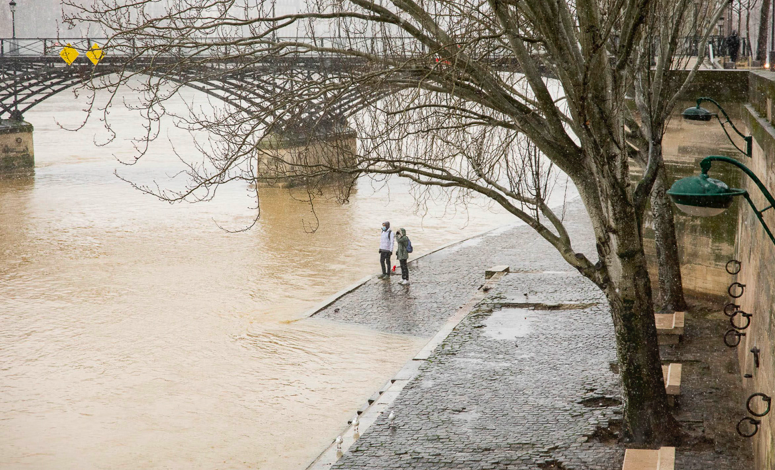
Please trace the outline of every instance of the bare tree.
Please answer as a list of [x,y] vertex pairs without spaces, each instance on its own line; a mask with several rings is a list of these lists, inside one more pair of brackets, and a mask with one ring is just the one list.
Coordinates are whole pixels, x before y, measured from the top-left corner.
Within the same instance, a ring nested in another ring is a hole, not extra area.
[[755,10],[758,2],[758,0],[746,0],[745,26],[745,34],[747,46],[747,53],[749,56],[752,55],[751,44],[751,25],[750,19],[752,11]]
[[[76,8],[69,21],[93,24],[109,33],[108,54],[128,56],[123,70],[91,85],[110,90],[117,99],[127,86],[142,95],[148,133],[141,141],[139,159],[146,143],[157,135],[159,118],[170,111],[163,104],[184,85],[219,94],[205,85],[218,80],[233,87],[223,96],[231,103],[212,115],[192,109],[178,121],[193,130],[206,130],[213,137],[199,164],[188,163],[189,184],[183,192],[141,187],[166,200],[197,200],[211,198],[218,186],[233,181],[272,181],[280,178],[303,182],[312,196],[322,176],[338,174],[351,184],[358,175],[397,175],[461,198],[475,192],[489,198],[532,227],[559,252],[566,261],[605,292],[613,319],[623,392],[625,435],[638,444],[652,445],[676,440],[678,428],[667,407],[653,313],[652,292],[643,249],[642,218],[648,196],[662,171],[661,151],[656,151],[674,98],[664,103],[660,89],[673,65],[669,51],[657,73],[650,73],[651,43],[648,27],[665,27],[665,18],[683,19],[684,9],[673,10],[661,17],[670,2],[647,0],[308,0],[304,11],[276,13],[274,2],[259,0],[182,0],[172,3],[161,16],[148,13],[153,0],[96,0],[91,6]],[[561,214],[549,207],[548,196],[559,171],[573,180],[593,224],[598,258],[595,262],[575,250]],[[347,125],[357,127],[359,147],[340,139],[329,140],[324,151],[309,151],[322,135]],[[638,153],[646,169],[634,192],[631,188],[629,160],[637,133],[649,144]],[[640,125],[625,104],[639,74],[640,100],[650,99],[658,105],[640,106]],[[675,35],[668,35],[669,47],[675,49]],[[347,199],[347,183],[340,196]]]
[[[724,13],[723,3],[713,11],[708,4],[700,16],[690,18],[695,6],[691,0],[657,0],[651,3],[651,11],[644,25],[645,30],[634,64],[635,76],[634,95],[638,120],[634,115],[629,124],[632,129],[630,141],[633,145],[633,157],[646,170],[650,161],[658,162],[651,167],[656,173],[650,193],[651,212],[653,216],[661,309],[668,311],[686,310],[672,207],[666,193],[669,185],[662,155],[662,142],[666,127],[676,103],[688,86],[702,63],[711,31]],[[703,35],[699,42],[698,55],[695,59],[681,49],[686,46],[682,42],[685,26],[691,22]],[[646,177],[636,189],[635,197],[636,203],[646,204],[645,190],[651,178]],[[688,73],[675,73],[680,70]]]
[[769,57],[766,57],[767,47],[767,43],[769,36],[769,23],[770,19],[769,14],[770,10],[771,0],[762,0],[760,11],[759,31],[757,44],[756,59],[758,61],[769,61]]

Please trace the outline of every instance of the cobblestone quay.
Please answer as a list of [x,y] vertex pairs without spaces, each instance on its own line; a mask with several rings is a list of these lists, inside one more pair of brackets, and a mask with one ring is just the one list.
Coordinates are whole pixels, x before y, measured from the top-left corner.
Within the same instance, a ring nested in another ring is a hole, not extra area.
[[[484,268],[505,263],[512,270],[460,324],[432,354],[392,404],[395,421],[390,425],[384,412],[332,468],[339,469],[536,469],[621,470],[624,448],[615,442],[622,414],[612,321],[602,292],[566,264],[554,250],[528,227],[522,226],[493,233],[424,258],[413,268],[410,287],[374,279],[319,313],[320,317],[366,325],[384,331],[430,337],[482,284]],[[592,231],[581,203],[571,203],[565,217],[577,251],[583,251],[594,260]],[[679,448],[677,469],[732,469],[731,462],[718,460],[712,449],[687,461]]]
[[[543,271],[567,271],[572,270],[552,247],[525,225],[496,231],[463,242],[414,261],[410,260],[410,286],[403,286],[396,282],[401,276],[393,276],[390,282],[374,279],[317,313],[315,317],[360,324],[385,332],[430,337],[434,335],[451,315],[470,298],[472,294],[484,282],[484,270],[490,266],[506,264],[514,271],[534,272]],[[581,204],[573,202],[566,215],[566,224],[570,233],[575,235],[574,248],[596,258],[591,227]],[[375,249],[375,273],[379,271],[378,256]],[[391,261],[397,264],[394,256]]]

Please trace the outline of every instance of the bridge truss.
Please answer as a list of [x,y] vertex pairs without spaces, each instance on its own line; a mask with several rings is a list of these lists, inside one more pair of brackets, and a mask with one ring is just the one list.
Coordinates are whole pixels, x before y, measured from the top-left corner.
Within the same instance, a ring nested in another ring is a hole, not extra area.
[[[230,58],[228,51],[213,51],[192,61],[182,61],[173,54],[153,57],[133,56],[134,44],[126,44],[113,47],[97,65],[93,65],[85,56],[91,44],[106,43],[105,39],[0,39],[0,117],[20,120],[27,111],[54,95],[69,88],[85,86],[104,77],[120,74],[145,72],[152,69],[158,78],[194,89],[216,98],[235,109],[259,117],[263,124],[282,129],[300,128],[325,120],[341,122],[368,103],[389,92],[372,87],[354,87],[345,89],[334,97],[323,95],[309,101],[309,106],[290,114],[271,107],[276,98],[304,87],[303,83],[317,83],[322,75],[328,81],[346,80],[350,72],[365,65],[363,60],[345,56],[314,54],[298,54],[252,61]],[[71,65],[67,65],[58,54],[67,44],[80,52],[80,57]]]

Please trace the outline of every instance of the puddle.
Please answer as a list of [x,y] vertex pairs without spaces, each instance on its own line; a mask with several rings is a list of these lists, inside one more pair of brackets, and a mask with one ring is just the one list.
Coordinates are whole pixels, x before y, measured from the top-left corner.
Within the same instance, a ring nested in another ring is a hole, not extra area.
[[532,325],[534,321],[535,313],[527,309],[513,308],[505,308],[495,312],[484,321],[485,325],[484,334],[495,339],[504,340],[509,340],[527,336],[533,329]]

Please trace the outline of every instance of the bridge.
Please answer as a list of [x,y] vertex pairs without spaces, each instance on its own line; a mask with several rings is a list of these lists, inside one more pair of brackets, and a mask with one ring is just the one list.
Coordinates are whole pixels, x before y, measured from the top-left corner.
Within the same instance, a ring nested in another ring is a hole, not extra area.
[[[321,50],[349,50],[402,60],[415,59],[439,62],[414,39],[407,37],[328,37],[304,38],[303,42],[313,44],[318,50],[299,51],[275,56],[269,54],[259,59],[245,60],[236,46],[228,46],[234,38],[192,38],[199,48],[189,51],[170,49],[164,54],[148,54],[147,44],[139,46],[135,41],[111,42],[104,38],[0,38],[0,119],[7,117],[20,121],[25,112],[52,96],[66,89],[84,84],[89,80],[123,72],[142,72],[151,66],[167,80],[189,87],[212,96],[237,109],[262,117],[274,98],[291,92],[307,79],[326,77],[333,81],[346,78],[347,73],[368,65],[365,59]],[[295,116],[285,114],[266,118],[277,128],[299,128],[310,122],[318,122],[324,113],[339,121],[344,120],[373,100],[390,93],[392,90],[363,87],[345,90],[334,98],[324,96],[310,101],[310,106]],[[498,71],[519,72],[518,65],[511,54],[499,44],[484,39],[475,46],[484,50],[476,59]],[[700,37],[687,35],[678,42],[681,56],[697,56]],[[105,47],[106,55],[96,67],[84,55],[95,43]],[[58,55],[68,43],[81,54],[69,67]],[[725,37],[715,36],[710,38],[711,47],[718,53],[725,53]],[[277,37],[272,40],[279,44],[299,44],[301,39],[293,37]],[[260,47],[271,45],[266,41],[257,41]]]
[[[204,47],[193,57],[185,56],[186,52],[155,55],[141,53],[134,41],[111,45],[105,49],[106,56],[95,66],[84,55],[93,44],[108,45],[106,38],[52,38],[16,39],[0,38],[0,118],[6,116],[20,121],[26,111],[61,91],[84,84],[90,80],[122,72],[143,72],[151,68],[166,80],[189,87],[212,96],[237,109],[259,116],[264,116],[272,99],[294,91],[299,85],[322,77],[332,82],[346,77],[357,68],[369,66],[366,60],[348,55],[315,51],[291,53],[248,60],[235,48],[230,51],[227,46]],[[321,119],[341,122],[373,100],[390,93],[389,89],[361,86],[344,89],[334,97],[322,96],[310,101],[310,105],[292,116],[287,113],[264,119],[264,124],[288,130],[303,128],[311,122],[320,123]],[[323,37],[314,39],[315,47],[342,50],[346,49],[402,59],[422,57],[424,53],[412,38],[352,38]],[[493,67],[500,70],[516,71],[516,63],[508,54],[490,54],[484,59]],[[68,44],[81,54],[72,65],[67,65],[58,54]],[[298,38],[274,38],[279,43],[298,42]],[[221,44],[229,41],[224,38],[213,38],[212,42]],[[196,43],[207,45],[209,39],[197,39]]]
[[[1,38],[0,43],[0,116],[22,121],[24,113],[59,92],[111,74],[141,72],[151,69],[166,80],[189,87],[212,96],[237,109],[257,115],[256,110],[266,110],[271,98],[290,92],[301,83],[325,75],[330,79],[343,78],[346,72],[363,65],[364,61],[340,55],[302,54],[251,61],[231,57],[228,50],[212,50],[193,61],[184,61],[181,68],[180,56],[173,54],[158,56],[133,55],[134,44],[126,44],[105,49],[106,54],[96,66],[91,63],[85,54],[93,44],[105,44],[108,40],[99,38],[45,39],[11,39]],[[302,113],[281,123],[283,127],[300,127],[299,120],[316,120],[324,114],[344,120],[375,96],[376,90],[354,89],[337,96],[334,105],[323,99],[311,103]],[[69,66],[58,54],[68,44],[79,52],[78,58]]]
[[[251,57],[249,50],[229,49],[229,38],[197,38],[196,43],[203,46],[193,50],[163,48],[164,54],[148,53],[148,44],[138,45],[134,41],[118,43],[101,38],[0,38],[0,118],[6,127],[23,123],[24,114],[38,104],[67,89],[87,85],[91,81],[121,73],[152,74],[157,78],[200,91],[261,122],[279,139],[270,139],[271,144],[291,148],[302,144],[311,136],[344,136],[352,134],[346,124],[349,117],[370,103],[395,91],[384,85],[367,84],[355,85],[348,78],[360,69],[370,67],[368,60],[356,56],[328,51],[350,50],[399,60],[427,60],[432,64],[444,66],[444,62],[423,50],[412,38],[365,37],[361,38],[319,37],[304,42],[314,41],[315,51],[298,48],[297,52]],[[480,59],[500,70],[516,71],[516,62],[504,51],[500,55],[489,52]],[[17,143],[21,152],[28,148],[32,153],[32,128],[27,125],[29,146],[15,137],[0,137],[0,151],[5,152]],[[310,96],[303,109],[282,109],[283,96]],[[105,55],[95,66],[85,55],[95,43],[102,46]],[[70,66],[59,54],[67,45],[80,53]],[[259,45],[265,47],[275,44],[301,44],[298,38],[280,38]],[[330,88],[325,90],[316,85],[322,78]],[[19,164],[29,166],[30,158]]]
[[[116,42],[103,38],[0,38],[0,120],[22,123],[24,113],[57,93],[117,74],[151,74],[168,82],[198,90],[259,121],[277,136],[282,145],[293,146],[308,136],[347,132],[347,119],[370,103],[395,91],[384,85],[364,84],[353,86],[350,77],[360,69],[372,66],[365,58],[334,51],[352,51],[422,66],[425,60],[429,65],[442,67],[447,63],[425,49],[411,37],[358,37],[277,38],[257,41],[257,46],[266,48],[266,54],[255,58],[248,48],[240,49],[237,41],[219,37],[191,39],[197,47],[189,49],[167,47],[163,44],[140,44],[133,41]],[[495,70],[519,73],[519,67],[512,54],[494,39],[484,39],[466,47],[468,54],[477,56],[477,61]],[[282,109],[283,96],[310,96],[302,109]],[[96,66],[85,56],[94,44],[102,45],[105,55]],[[681,48],[686,56],[697,54],[697,37],[686,37]],[[79,51],[79,55],[70,66],[59,56],[65,45]],[[267,53],[275,44],[288,47],[278,54]],[[331,87],[325,90],[314,85],[322,80]],[[314,48],[303,48],[302,43],[312,43]],[[152,53],[158,45],[165,53]],[[544,70],[544,75],[551,76],[550,71]]]

